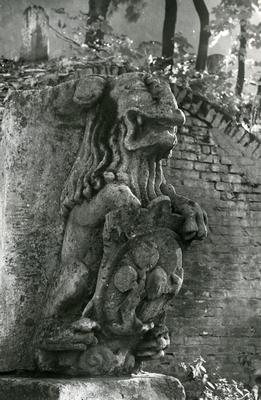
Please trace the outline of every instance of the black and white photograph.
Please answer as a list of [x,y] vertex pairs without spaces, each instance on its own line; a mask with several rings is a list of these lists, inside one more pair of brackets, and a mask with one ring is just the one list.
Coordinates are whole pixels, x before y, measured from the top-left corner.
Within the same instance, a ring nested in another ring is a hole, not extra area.
[[0,0],[0,400],[261,400],[261,0]]

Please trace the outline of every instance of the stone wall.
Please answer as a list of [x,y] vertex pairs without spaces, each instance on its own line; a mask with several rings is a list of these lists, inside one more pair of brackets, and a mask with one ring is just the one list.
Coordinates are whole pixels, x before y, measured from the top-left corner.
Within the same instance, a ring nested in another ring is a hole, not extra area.
[[180,106],[185,111],[187,119],[186,126],[179,132],[179,143],[170,160],[166,163],[165,172],[168,179],[175,185],[177,192],[198,201],[207,212],[209,219],[209,237],[204,243],[193,243],[184,259],[185,281],[182,290],[168,316],[171,329],[172,346],[169,350],[161,368],[164,372],[175,373],[177,362],[190,362],[201,354],[213,373],[216,369],[224,376],[247,381],[255,362],[261,353],[261,293],[260,289],[261,271],[261,149],[259,140],[234,122],[231,117],[198,96],[193,96],[184,90],[175,92]]
[[59,212],[59,203],[61,191],[74,161],[81,142],[86,121],[86,114],[81,107],[74,108],[72,98],[74,91],[74,82],[68,82],[53,88],[49,87],[41,91],[14,91],[7,102],[2,127],[2,137],[0,145],[1,172],[0,179],[0,317],[1,324],[0,333],[0,371],[11,371],[17,369],[34,369],[33,335],[42,317],[41,309],[44,305],[45,294],[53,272],[59,264],[64,225]]
[[[187,120],[186,124],[179,133],[179,143],[171,158],[165,165],[166,178],[175,185],[177,192],[198,201],[207,211],[209,218],[209,238],[203,243],[194,243],[185,256],[184,264],[185,272],[185,281],[181,291],[168,315],[172,344],[165,358],[150,368],[175,375],[177,363],[185,361],[190,362],[201,354],[205,359],[213,372],[217,367],[222,375],[247,381],[252,368],[261,354],[261,296],[260,292],[261,264],[261,155],[260,140],[235,123],[231,117],[199,96],[193,95],[185,90],[176,90],[175,93],[179,104],[186,114]],[[44,133],[41,140],[47,140],[51,148],[37,162],[43,162],[47,173],[41,172],[44,179],[39,187],[38,196],[41,202],[21,197],[26,188],[19,189],[19,200],[9,201],[14,196],[10,190],[8,206],[12,213],[20,203],[28,210],[28,221],[21,220],[21,232],[33,226],[37,236],[38,222],[34,208],[27,207],[31,204],[42,206],[42,198],[50,184],[49,176],[50,158],[54,163],[59,162],[55,168],[61,175],[61,183],[65,179],[70,164],[75,156],[81,135],[78,125],[72,128],[72,121],[68,121],[68,127],[64,125],[54,127],[54,131]],[[6,347],[6,355],[8,362],[0,362],[1,370],[12,369],[23,343],[13,342],[10,336],[11,345]],[[39,277],[35,260],[31,259],[30,263],[22,263],[21,275],[31,280],[37,297]],[[23,156],[23,149],[18,148],[20,141],[29,128],[23,126],[16,128],[17,136],[13,141],[13,146],[5,162],[11,162],[13,156]],[[13,187],[19,183],[20,172],[12,166],[2,178],[2,187],[1,196],[6,200],[6,184],[11,182]],[[48,240],[52,240],[53,235],[61,235],[59,221],[56,221],[56,231],[53,227],[53,216],[48,214],[46,226]],[[24,313],[21,318],[26,315],[27,299],[23,294],[21,281],[21,296],[19,301],[7,310],[0,310],[3,315],[7,312],[12,322],[13,309],[21,306],[20,300],[23,302]],[[45,265],[58,257],[58,248],[54,248],[53,254],[43,255],[41,262]],[[25,171],[30,171],[32,182],[39,184],[38,169],[33,170],[26,160],[27,164]],[[39,114],[39,104],[34,102],[34,110],[33,126],[42,124]],[[63,156],[64,148],[73,149],[64,169],[58,168],[60,162],[64,164]],[[29,318],[27,323],[16,324],[19,331],[21,324],[26,326],[27,341],[31,334]],[[12,283],[1,282],[9,291],[8,297],[12,298]],[[53,154],[54,140],[59,143],[59,154]],[[1,335],[5,334],[9,328],[6,323],[2,328]],[[32,140],[39,141],[43,127]],[[55,191],[58,199],[61,188],[57,187]],[[77,139],[75,143],[75,136],[69,135],[73,128]],[[12,180],[15,174],[19,178],[17,182]],[[44,208],[38,218],[44,218]],[[27,235],[24,240],[34,243]],[[24,172],[24,165],[18,163],[22,169]],[[28,109],[33,106],[29,101]],[[21,364],[27,366],[22,359]],[[38,242],[42,239],[39,235]]]

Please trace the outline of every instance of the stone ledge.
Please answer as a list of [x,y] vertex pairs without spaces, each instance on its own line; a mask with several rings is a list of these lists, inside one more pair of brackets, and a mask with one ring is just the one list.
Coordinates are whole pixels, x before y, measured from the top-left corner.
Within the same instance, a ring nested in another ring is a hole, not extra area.
[[131,377],[93,378],[36,378],[11,376],[5,376],[0,379],[0,399],[3,400],[123,400],[185,400],[185,394],[184,389],[180,382],[174,377],[158,374],[145,374],[132,375]]

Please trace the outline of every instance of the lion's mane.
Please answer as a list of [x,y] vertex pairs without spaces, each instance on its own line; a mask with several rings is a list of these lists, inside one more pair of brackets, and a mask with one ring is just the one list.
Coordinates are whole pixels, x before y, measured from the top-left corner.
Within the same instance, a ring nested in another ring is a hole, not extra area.
[[162,170],[161,161],[155,156],[146,156],[143,148],[131,151],[126,148],[125,140],[126,136],[131,130],[135,130],[135,123],[130,123],[126,112],[126,116],[119,116],[118,111],[118,104],[110,95],[113,85],[113,81],[108,79],[102,97],[97,105],[88,111],[86,127],[83,140],[79,151],[63,190],[61,198],[62,211],[64,215],[73,208],[75,204],[80,204],[85,198],[88,202],[97,192],[103,188],[106,183],[113,181],[126,184],[141,202],[142,205],[146,205],[150,201],[162,194],[160,188],[164,178]]

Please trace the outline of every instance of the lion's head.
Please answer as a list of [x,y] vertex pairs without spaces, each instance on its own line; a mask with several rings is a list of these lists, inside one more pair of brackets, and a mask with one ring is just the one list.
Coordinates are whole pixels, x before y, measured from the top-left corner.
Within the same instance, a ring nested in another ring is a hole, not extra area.
[[84,198],[88,200],[108,182],[116,181],[127,184],[144,205],[161,194],[160,187],[163,179],[160,159],[166,158],[176,143],[176,127],[184,123],[184,115],[178,108],[176,101],[166,80],[143,73],[127,73],[116,77],[89,76],[79,81],[74,97],[76,103],[87,105],[89,109],[84,137],[82,144],[63,191],[61,200],[64,212],[70,210],[76,203],[80,203]]

